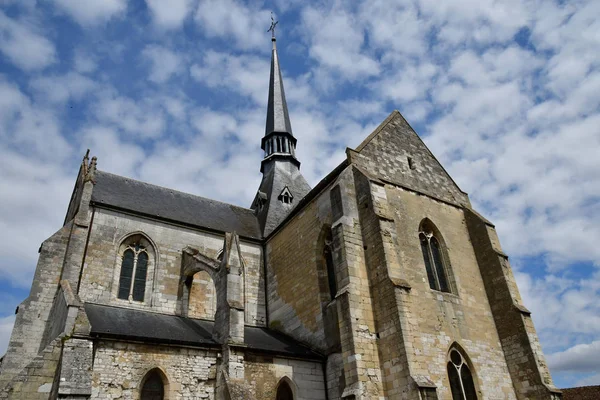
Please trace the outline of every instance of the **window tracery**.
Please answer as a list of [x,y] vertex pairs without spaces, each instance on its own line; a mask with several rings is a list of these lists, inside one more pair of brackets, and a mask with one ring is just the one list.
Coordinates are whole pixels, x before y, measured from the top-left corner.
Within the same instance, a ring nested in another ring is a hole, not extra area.
[[119,253],[120,267],[118,283],[117,296],[120,299],[141,302],[145,300],[146,289],[149,271],[152,263],[154,253],[151,245],[149,241],[145,239],[143,235],[133,235],[124,240],[121,245]]
[[452,349],[449,354],[449,359],[447,366],[449,381],[453,400],[478,400],[472,373],[468,365],[464,356],[456,349]]

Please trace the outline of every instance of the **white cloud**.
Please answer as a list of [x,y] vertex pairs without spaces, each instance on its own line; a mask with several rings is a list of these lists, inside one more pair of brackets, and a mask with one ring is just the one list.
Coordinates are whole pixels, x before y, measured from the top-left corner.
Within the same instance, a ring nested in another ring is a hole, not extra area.
[[156,83],[162,83],[166,82],[174,75],[184,70],[182,57],[173,51],[165,47],[157,45],[147,45],[142,51],[141,55],[151,63],[151,69],[149,77],[150,80]]
[[80,133],[81,139],[81,149],[88,148],[93,150],[93,155],[98,158],[98,168],[102,170],[125,176],[137,176],[136,169],[145,157],[144,151],[140,144],[129,143],[120,138],[117,132],[109,128],[101,126],[92,126],[86,128]]
[[92,79],[75,72],[71,72],[61,76],[56,76],[48,75],[32,79],[30,82],[31,87],[46,100],[53,103],[63,103],[69,100],[80,100],[98,86]]
[[588,344],[579,344],[569,348],[566,350],[548,355],[547,360],[548,363],[551,368],[556,371],[568,371],[591,372],[600,371],[600,341],[595,341]]
[[600,373],[578,380],[575,384],[574,387],[588,386],[596,385],[600,385]]
[[14,323],[15,317],[14,315],[0,318],[0,357],[5,354],[8,344]]
[[258,104],[266,105],[269,79],[268,72],[270,68],[269,64],[270,60],[265,57],[262,58],[254,56],[236,56],[210,50],[205,52],[202,63],[193,65],[190,70],[191,76],[210,88],[226,88],[233,91],[252,98]]
[[86,26],[92,25],[104,22],[125,12],[127,8],[128,0],[88,0],[84,1],[80,0],[53,0],[55,5],[81,25]]
[[74,67],[76,71],[83,74],[95,72],[97,68],[97,63],[93,55],[86,51],[82,50],[76,50],[74,58]]
[[157,25],[162,28],[169,29],[179,28],[192,10],[195,2],[194,0],[171,0],[167,1],[163,0],[146,0],[147,5],[151,11],[154,20]]
[[364,27],[355,16],[338,7],[335,6],[329,10],[308,7],[303,10],[302,17],[303,28],[310,39],[309,54],[322,66],[331,70],[341,78],[354,79],[361,77],[377,75],[380,73],[380,67],[378,62],[366,52]]
[[235,0],[200,0],[195,18],[199,26],[205,33],[209,37],[217,37],[225,39],[232,38],[235,45],[242,49],[261,48],[265,50],[269,48],[268,37],[265,33],[268,28],[270,20],[270,15],[269,11],[257,8],[253,6],[248,6],[242,2]]
[[16,21],[10,18],[0,11],[0,34],[3,38],[0,41],[0,50],[13,64],[22,69],[28,71],[42,69],[56,62],[56,50],[53,42],[48,39],[35,27],[24,20]]
[[120,96],[107,95],[99,99],[95,106],[95,113],[98,120],[101,124],[111,123],[120,129],[139,137],[152,138],[157,138],[163,134],[166,126],[165,116],[161,107],[150,100],[138,102],[126,97]]

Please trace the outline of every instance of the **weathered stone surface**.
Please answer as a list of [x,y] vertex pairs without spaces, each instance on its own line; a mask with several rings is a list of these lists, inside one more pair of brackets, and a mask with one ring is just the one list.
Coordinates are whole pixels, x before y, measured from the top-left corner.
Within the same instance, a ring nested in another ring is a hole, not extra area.
[[[150,370],[162,379],[167,399],[274,399],[280,384],[289,384],[295,399],[452,399],[447,368],[451,351],[457,351],[472,374],[479,399],[558,399],[528,309],[523,305],[512,271],[492,224],[471,209],[467,195],[459,189],[403,118],[396,111],[356,150],[348,150],[348,159],[299,203],[279,211],[272,235],[263,240],[241,239],[235,232],[220,234],[160,220],[131,211],[127,213],[90,203],[95,166],[84,161],[64,227],[43,244],[30,296],[20,305],[8,352],[0,367],[0,399],[139,399]],[[111,310],[101,321],[109,321],[121,307],[143,311],[149,322],[167,318],[210,339],[211,332],[183,317],[215,318],[210,342],[167,341],[168,329],[159,336],[132,334],[119,336],[114,328],[95,332],[90,325],[93,306]],[[118,298],[123,250],[131,238],[143,240],[149,257],[142,301]],[[434,227],[449,290],[434,290],[427,272],[418,231],[424,226]],[[251,346],[249,326],[266,326],[290,336],[267,334],[278,346]],[[299,353],[275,351],[275,347],[291,349],[298,341],[316,350]],[[112,306],[94,306],[85,302]]]

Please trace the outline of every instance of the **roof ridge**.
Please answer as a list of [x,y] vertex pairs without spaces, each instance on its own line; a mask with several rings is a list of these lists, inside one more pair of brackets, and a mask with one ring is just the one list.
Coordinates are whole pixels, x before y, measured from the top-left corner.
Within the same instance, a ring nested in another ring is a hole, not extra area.
[[402,116],[400,112],[396,109],[395,108],[388,116],[384,121],[379,124],[377,128],[362,141],[354,150],[354,151],[359,152],[383,129],[393,118],[396,114]]
[[126,179],[142,184],[178,193],[186,196],[203,199],[211,202],[220,203],[247,211],[254,212],[252,209],[229,203],[222,201],[217,200],[206,197],[185,192],[175,189],[160,185],[158,185],[137,179],[124,176],[101,170],[97,170],[97,173],[105,174],[110,175],[121,178]]

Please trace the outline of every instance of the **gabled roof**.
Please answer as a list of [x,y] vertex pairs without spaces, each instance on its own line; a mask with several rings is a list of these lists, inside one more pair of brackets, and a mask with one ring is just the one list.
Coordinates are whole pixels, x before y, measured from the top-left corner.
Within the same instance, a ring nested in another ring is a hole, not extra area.
[[396,109],[352,153],[352,163],[358,165],[374,177],[430,196],[449,203],[461,206],[470,206],[467,194],[460,189],[456,183],[410,125]]
[[96,171],[95,184],[92,194],[92,202],[98,205],[113,208],[182,224],[220,232],[235,232],[242,237],[253,239],[261,239],[262,235],[257,218],[252,210],[221,202],[150,184],[105,172]]
[[[219,344],[213,340],[212,333],[214,325],[214,321],[195,319],[178,316],[97,304],[85,303],[85,310],[91,326],[90,336],[99,338],[122,339],[136,340],[161,344],[172,344],[196,347],[211,347],[220,348]],[[322,359],[321,355],[289,337],[278,332],[266,328],[246,326],[244,328],[245,347],[251,350],[285,356],[312,359]]]

